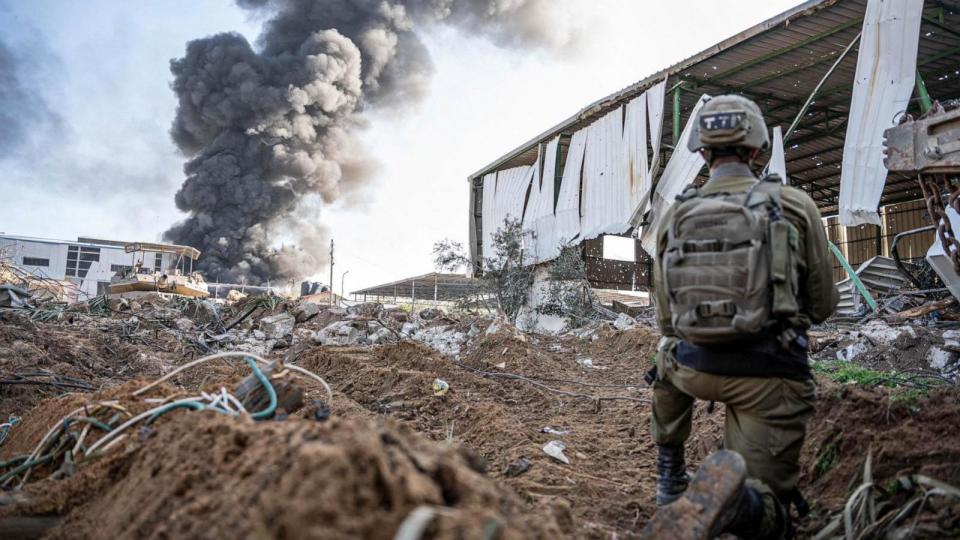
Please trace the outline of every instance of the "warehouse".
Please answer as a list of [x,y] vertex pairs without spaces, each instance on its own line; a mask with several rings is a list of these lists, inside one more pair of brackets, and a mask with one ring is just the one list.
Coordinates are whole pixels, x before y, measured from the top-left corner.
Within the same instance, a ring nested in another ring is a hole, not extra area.
[[[470,251],[476,270],[491,252],[492,233],[508,218],[520,220],[532,239],[525,247],[537,264],[555,258],[560,244],[581,245],[591,280],[624,289],[646,289],[649,285],[649,253],[657,217],[688,182],[706,180],[702,159],[684,150],[684,129],[696,108],[711,95],[742,93],[762,107],[775,144],[761,164],[811,195],[823,212],[830,238],[854,267],[878,255],[889,255],[894,235],[930,224],[915,175],[889,174],[883,167],[880,137],[904,112],[918,118],[937,101],[949,105],[960,87],[960,4],[951,0],[907,0],[900,2],[857,0],[810,0],[594,103],[470,175]],[[635,261],[610,261],[603,257],[600,241],[611,234],[636,239]],[[936,234],[928,229],[901,241],[899,248],[904,259],[921,259]],[[844,274],[838,261],[835,270],[838,281]]]
[[128,242],[79,237],[76,241],[59,240],[0,234],[0,260],[16,265],[37,276],[58,281],[69,281],[78,287],[78,302],[105,293],[114,274],[133,267],[136,262],[142,262],[145,267],[158,271],[175,265],[177,256],[170,253],[165,254],[149,251],[127,253],[124,249]]

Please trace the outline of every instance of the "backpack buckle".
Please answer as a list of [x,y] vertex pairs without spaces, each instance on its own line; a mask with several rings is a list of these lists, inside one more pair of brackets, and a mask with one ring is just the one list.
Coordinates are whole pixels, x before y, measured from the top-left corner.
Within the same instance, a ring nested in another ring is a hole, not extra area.
[[731,300],[718,300],[716,301],[704,301],[697,305],[696,312],[699,317],[706,318],[718,316],[731,317],[736,314],[736,306]]

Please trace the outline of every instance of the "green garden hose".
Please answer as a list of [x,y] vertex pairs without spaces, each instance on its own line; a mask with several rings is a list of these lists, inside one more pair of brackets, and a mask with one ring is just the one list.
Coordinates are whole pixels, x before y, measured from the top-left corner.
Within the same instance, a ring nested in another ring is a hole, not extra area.
[[10,471],[0,476],[0,485],[24,471],[32,468],[36,466],[44,464],[50,461],[54,458],[54,454],[49,454],[30,461],[28,461],[22,464]]
[[251,413],[251,417],[255,420],[259,420],[272,417],[276,410],[278,401],[276,392],[273,386],[257,365],[256,361],[250,357],[245,357],[246,362],[251,368],[255,376],[267,391],[269,399],[269,404],[267,408],[261,411],[255,413]]

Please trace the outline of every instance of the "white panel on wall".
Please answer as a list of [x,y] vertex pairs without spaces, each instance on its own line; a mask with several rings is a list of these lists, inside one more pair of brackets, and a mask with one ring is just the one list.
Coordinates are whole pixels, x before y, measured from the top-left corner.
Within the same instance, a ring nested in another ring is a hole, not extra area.
[[482,256],[484,259],[489,257],[492,252],[492,235],[496,228],[496,210],[495,206],[496,196],[496,173],[491,173],[484,176],[483,181],[483,198],[481,211],[482,243]]
[[768,172],[778,174],[782,179],[784,184],[788,184],[788,180],[786,171],[785,154],[782,131],[781,126],[776,126],[772,130],[773,134],[771,146],[771,156],[769,164]]
[[656,240],[656,232],[659,226],[662,215],[668,210],[682,190],[694,180],[704,166],[704,161],[699,153],[691,152],[687,149],[687,141],[695,124],[698,112],[709,96],[703,94],[692,111],[679,139],[677,146],[666,165],[654,192],[649,223],[642,231],[641,240],[643,247],[651,256],[655,256]]
[[545,261],[544,257],[550,255],[559,243],[556,233],[554,210],[556,166],[559,136],[548,143],[544,149],[542,157],[539,161],[542,165],[539,184],[535,173],[530,197],[524,217],[524,229],[532,231],[533,237],[529,246],[525,246],[525,259],[528,264],[532,264]]
[[629,206],[631,213],[643,205],[648,196],[652,181],[650,174],[650,165],[648,159],[647,105],[647,92],[629,102],[625,107],[625,115],[623,139],[624,149],[624,155],[629,187]]
[[[573,134],[568,150],[563,173],[560,190],[555,211],[555,236],[557,244],[574,242],[580,235],[580,180],[585,152],[587,135],[586,130],[581,130]],[[544,255],[546,261],[556,256]],[[550,249],[559,251],[557,246]]]
[[652,177],[659,162],[665,99],[666,79],[645,92],[648,110],[649,131],[649,137],[652,153],[649,165]]
[[587,134],[587,144],[584,158],[581,236],[583,240],[594,238],[602,233],[610,224],[627,222],[630,216],[630,180],[626,170],[623,149],[623,108],[619,107],[586,128]]
[[841,225],[881,224],[877,210],[885,183],[887,172],[883,164],[882,132],[893,124],[897,113],[906,109],[915,84],[916,62],[923,0],[869,0],[864,18],[842,163],[839,205],[839,217]]

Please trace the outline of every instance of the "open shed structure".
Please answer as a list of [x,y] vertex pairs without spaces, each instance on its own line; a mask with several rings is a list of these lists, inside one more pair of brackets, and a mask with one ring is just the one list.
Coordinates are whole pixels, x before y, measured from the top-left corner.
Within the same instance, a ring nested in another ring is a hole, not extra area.
[[351,292],[354,301],[390,303],[396,304],[400,303],[419,304],[454,302],[477,293],[479,286],[476,280],[462,274],[436,272],[403,279]]
[[[929,223],[915,177],[882,171],[885,178],[879,204],[880,225],[839,226],[838,217],[845,144],[860,47],[874,46],[873,35],[860,39],[869,0],[810,0],[594,103],[483,167],[469,178],[471,202],[470,247],[476,270],[490,250],[491,229],[508,215],[535,229],[541,219],[553,220],[541,230],[552,231],[529,244],[546,253],[533,262],[550,260],[554,247],[542,243],[562,241],[583,246],[590,277],[604,282],[604,287],[643,289],[649,286],[649,257],[638,247],[632,271],[604,272],[596,268],[604,262],[587,256],[592,240],[607,234],[636,236],[653,193],[682,138],[684,126],[704,94],[740,93],[758,102],[770,127],[782,133],[785,168],[791,185],[809,192],[825,216],[828,233],[854,266],[877,255],[888,255],[893,235]],[[923,2],[917,49],[915,86],[905,111],[917,117],[929,107],[931,99],[943,102],[960,96],[960,0],[915,0]],[[618,136],[630,162],[626,180],[611,171],[610,156],[586,146],[584,141],[608,138]],[[604,182],[650,183],[641,200],[619,201],[603,190]],[[901,254],[907,259],[922,257],[934,237],[932,231],[900,243]],[[629,123],[640,114],[641,133],[630,133]],[[706,170],[701,167],[698,178],[704,181]],[[890,125],[894,118],[877,120]]]

